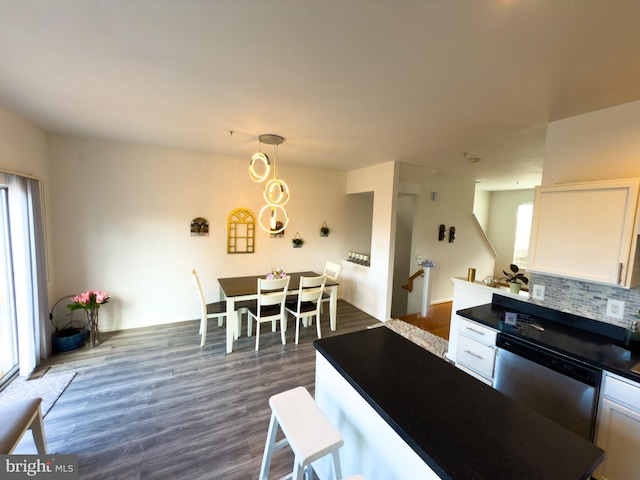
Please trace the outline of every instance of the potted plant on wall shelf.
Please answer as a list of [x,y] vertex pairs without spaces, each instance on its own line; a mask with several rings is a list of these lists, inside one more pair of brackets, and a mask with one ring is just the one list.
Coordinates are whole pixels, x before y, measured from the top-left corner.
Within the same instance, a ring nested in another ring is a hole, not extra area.
[[298,231],[292,240],[293,248],[301,248],[304,243],[304,240],[300,237],[300,233],[299,235]]
[[503,270],[503,273],[507,276],[503,278],[506,280],[509,285],[510,291],[512,293],[518,293],[520,290],[522,285],[521,282],[527,285],[528,281],[524,274],[519,272],[519,268],[516,264],[511,264],[509,268],[510,268],[511,274]]
[[320,230],[320,236],[323,237],[328,237],[330,230],[326,223],[327,222],[324,222],[321,227]]

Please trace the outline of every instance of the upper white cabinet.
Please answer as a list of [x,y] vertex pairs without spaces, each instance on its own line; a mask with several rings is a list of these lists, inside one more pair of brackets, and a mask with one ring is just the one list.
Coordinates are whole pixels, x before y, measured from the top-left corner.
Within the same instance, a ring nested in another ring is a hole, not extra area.
[[535,191],[533,217],[528,264],[527,270],[547,274],[630,288],[640,284],[636,248],[638,233],[638,199],[640,180],[625,180],[537,187]]

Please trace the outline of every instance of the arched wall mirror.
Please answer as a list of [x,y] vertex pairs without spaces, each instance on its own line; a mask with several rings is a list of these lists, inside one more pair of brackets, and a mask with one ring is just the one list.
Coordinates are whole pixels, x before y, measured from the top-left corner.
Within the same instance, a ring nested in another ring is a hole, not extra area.
[[231,254],[242,253],[254,253],[255,249],[255,218],[253,214],[249,209],[239,208],[232,211],[228,217],[228,230],[227,253]]

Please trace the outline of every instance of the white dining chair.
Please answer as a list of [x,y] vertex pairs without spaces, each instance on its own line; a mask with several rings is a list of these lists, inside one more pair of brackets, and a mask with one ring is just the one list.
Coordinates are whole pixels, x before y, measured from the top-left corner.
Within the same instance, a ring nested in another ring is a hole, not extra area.
[[[217,318],[219,327],[223,326],[223,320],[226,315],[226,301],[221,301],[210,303],[206,303],[204,292],[196,270],[194,268],[191,273],[194,282],[196,286],[201,312],[201,317],[199,333],[201,336],[201,348],[205,345],[206,341],[208,318]],[[241,325],[241,315],[249,310],[245,305],[236,305],[237,320],[235,339],[239,337]]]
[[[342,265],[328,261],[325,263],[324,274],[329,280],[337,281],[341,270],[341,266]],[[320,313],[324,312],[323,311],[323,304],[330,301],[330,294],[325,292],[324,291],[322,297],[320,301],[321,305],[320,306]]]
[[295,317],[296,321],[295,343],[298,344],[300,324],[301,320],[306,319],[312,320],[315,315],[316,319],[317,335],[321,339],[320,307],[321,303],[320,300],[322,296],[327,277],[326,275],[311,277],[301,276],[299,288],[297,295],[295,299],[289,300],[285,303],[285,311]]
[[286,333],[286,317],[285,304],[290,278],[288,275],[287,277],[278,279],[268,279],[258,278],[257,283],[257,300],[255,304],[250,306],[248,310],[249,322],[255,319],[256,323],[256,343],[255,350],[259,351],[260,325],[268,321],[270,323],[280,320],[280,325],[282,344],[286,345],[285,331]]

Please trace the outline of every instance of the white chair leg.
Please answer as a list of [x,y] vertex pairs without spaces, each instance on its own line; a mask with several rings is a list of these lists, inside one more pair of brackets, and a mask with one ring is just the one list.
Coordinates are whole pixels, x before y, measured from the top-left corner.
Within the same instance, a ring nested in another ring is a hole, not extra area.
[[207,331],[207,326],[208,320],[206,316],[204,316],[201,320],[201,325],[200,329],[201,333],[201,347],[204,347],[206,341]]
[[272,332],[276,332],[277,330],[277,324],[276,320],[272,320]]
[[252,325],[252,320],[249,314],[247,312],[247,335],[249,338],[252,334],[252,329],[253,323]]
[[260,328],[260,323],[256,318],[256,340],[255,351],[257,351],[259,350],[259,346]]
[[237,339],[240,337],[241,333],[242,326],[241,321],[242,317],[240,312],[236,311],[233,315],[235,318],[236,325],[235,330],[236,328],[236,334],[235,339]]
[[286,335],[285,337],[286,329],[286,313],[283,313],[280,320],[280,327],[281,333],[282,345],[286,345]]
[[223,316],[219,316],[218,319],[218,327],[222,327],[223,325],[223,318],[224,318]]
[[295,317],[296,323],[295,339],[295,343],[298,344],[299,342],[299,337],[300,321],[301,321],[300,317]]
[[321,327],[320,318],[320,314],[318,313],[316,318],[317,334],[317,335],[320,340],[321,337]]
[[303,478],[304,467],[301,466],[297,460],[294,460],[294,469],[292,477],[293,480],[302,480]]

